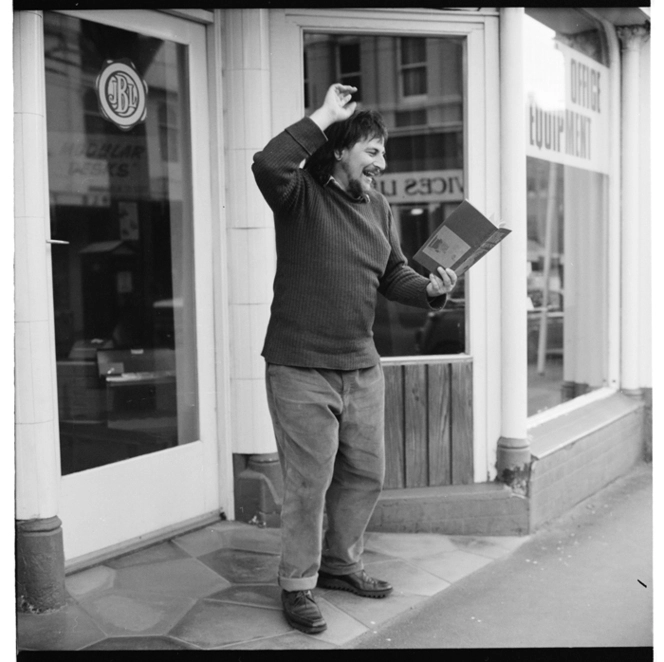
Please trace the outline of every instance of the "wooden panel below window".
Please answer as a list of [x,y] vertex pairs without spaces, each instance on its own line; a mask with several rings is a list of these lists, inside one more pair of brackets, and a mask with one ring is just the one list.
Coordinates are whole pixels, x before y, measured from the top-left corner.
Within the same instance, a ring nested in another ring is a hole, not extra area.
[[439,362],[428,364],[385,365],[386,395],[385,435],[386,445],[386,470],[385,489],[473,483],[472,380],[472,361],[463,361]]
[[403,437],[404,419],[402,366],[384,366],[385,384],[385,430],[386,464],[385,487],[400,488],[405,487],[404,451]]
[[407,487],[426,486],[428,482],[428,458],[427,381],[427,366],[422,364],[403,366],[404,396],[404,434],[405,456],[405,481]]
[[473,477],[472,390],[472,365],[468,363],[455,363],[450,365],[453,388],[451,390],[451,430],[452,484],[456,485],[473,483]]

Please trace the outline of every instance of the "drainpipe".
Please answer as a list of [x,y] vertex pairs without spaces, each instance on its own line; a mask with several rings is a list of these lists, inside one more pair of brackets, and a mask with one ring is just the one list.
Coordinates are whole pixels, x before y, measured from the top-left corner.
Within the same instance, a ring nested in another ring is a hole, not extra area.
[[501,435],[497,447],[497,479],[511,486],[515,492],[526,494],[531,456],[527,428],[527,222],[526,156],[525,133],[525,100],[523,70],[523,26],[524,8],[510,8],[500,9],[500,58],[501,216],[514,231],[502,245],[501,260],[501,298],[502,302],[501,321],[502,380]]
[[640,142],[639,119],[640,97],[640,51],[643,40],[649,33],[648,27],[640,25],[617,27],[617,32],[622,44],[622,182],[622,249],[621,294],[622,311],[621,322],[622,349],[621,358],[621,388],[627,395],[638,398],[642,395],[639,373],[639,314],[642,297],[639,286],[641,234],[640,201],[640,174],[639,164]]
[[53,311],[51,300],[51,252],[48,201],[47,149],[44,68],[43,18],[39,11],[14,12],[13,38],[15,171],[14,187],[15,203],[15,459],[16,511],[16,597],[18,611],[41,612],[62,607],[66,601],[63,540],[61,522],[57,515],[59,506],[60,466]]

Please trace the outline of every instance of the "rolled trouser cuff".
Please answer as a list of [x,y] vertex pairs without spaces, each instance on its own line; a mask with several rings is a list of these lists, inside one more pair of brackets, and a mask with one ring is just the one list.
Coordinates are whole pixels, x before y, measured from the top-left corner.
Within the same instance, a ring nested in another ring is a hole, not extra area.
[[278,576],[278,583],[281,588],[287,591],[302,591],[314,589],[317,586],[318,574],[308,577],[290,578]]

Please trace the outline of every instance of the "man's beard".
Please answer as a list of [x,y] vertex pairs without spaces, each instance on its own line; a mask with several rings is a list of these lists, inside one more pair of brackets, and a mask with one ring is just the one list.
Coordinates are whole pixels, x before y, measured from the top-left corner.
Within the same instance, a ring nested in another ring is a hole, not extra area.
[[348,178],[348,184],[347,189],[349,194],[353,197],[360,198],[364,196],[368,190],[370,190],[374,186],[365,184],[364,180],[352,176],[349,168],[346,163],[342,163],[342,167]]
[[350,179],[348,185],[348,192],[354,197],[363,197],[366,191],[366,189],[362,182],[357,179]]

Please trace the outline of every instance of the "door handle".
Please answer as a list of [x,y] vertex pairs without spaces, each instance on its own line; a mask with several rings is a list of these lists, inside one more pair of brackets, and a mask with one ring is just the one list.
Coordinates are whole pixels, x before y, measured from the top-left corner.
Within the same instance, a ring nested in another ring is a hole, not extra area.
[[69,245],[70,241],[51,239],[49,239],[45,241],[48,243],[53,244]]

